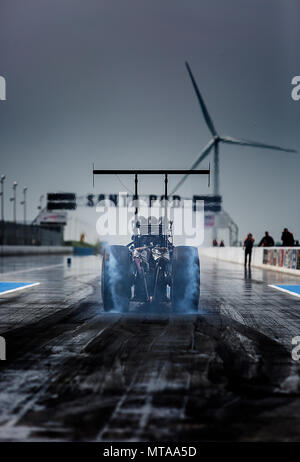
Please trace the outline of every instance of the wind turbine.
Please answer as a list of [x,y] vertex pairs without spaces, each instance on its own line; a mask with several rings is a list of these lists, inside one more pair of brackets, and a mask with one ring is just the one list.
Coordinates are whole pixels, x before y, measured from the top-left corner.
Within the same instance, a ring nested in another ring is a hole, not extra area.
[[[224,136],[219,135],[215,128],[214,124],[205,104],[189,65],[187,61],[185,64],[190,77],[207,126],[212,135],[212,138],[204,148],[197,159],[191,167],[191,170],[196,168],[200,162],[204,160],[209,154],[214,147],[213,176],[213,195],[220,195],[219,178],[219,145],[222,143],[245,146],[255,147],[293,153],[297,152],[296,150],[284,148],[259,142],[251,141]],[[172,191],[172,195],[182,185],[189,175],[187,173],[179,182]]]

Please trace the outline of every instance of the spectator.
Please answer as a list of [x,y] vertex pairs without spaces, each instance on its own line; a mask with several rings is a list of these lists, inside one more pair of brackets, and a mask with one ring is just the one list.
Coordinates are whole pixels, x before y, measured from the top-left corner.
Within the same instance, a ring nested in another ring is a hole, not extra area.
[[216,239],[214,239],[213,242],[213,247],[217,247],[218,245],[218,243]]
[[225,247],[224,241],[222,240],[221,239],[220,246],[221,247]]
[[294,246],[294,237],[292,233],[286,228],[284,228],[284,229],[281,236],[282,244],[283,246],[288,247]]
[[274,245],[274,239],[270,236],[268,231],[266,231],[264,236],[259,243],[258,246],[269,247],[275,246]]
[[249,267],[251,266],[251,262],[252,250],[254,243],[255,239],[253,237],[251,233],[249,233],[246,238],[245,238],[243,247],[245,250],[245,258],[244,262],[246,268],[247,262],[247,255],[248,257],[248,263]]

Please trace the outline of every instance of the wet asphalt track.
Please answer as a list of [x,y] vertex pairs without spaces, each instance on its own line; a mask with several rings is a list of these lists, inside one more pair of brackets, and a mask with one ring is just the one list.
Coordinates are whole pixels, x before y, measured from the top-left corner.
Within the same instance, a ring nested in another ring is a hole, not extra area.
[[291,360],[292,337],[300,334],[300,299],[267,287],[271,283],[298,282],[293,277],[253,268],[251,276],[239,265],[201,259],[201,297],[198,314],[173,314],[166,305],[145,313],[143,306],[134,304],[129,314],[103,313],[100,296],[100,260],[95,257],[76,257],[70,269],[66,264],[66,256],[0,258],[1,281],[41,282],[39,286],[12,294],[0,295],[0,333],[7,341],[7,361],[0,361],[0,440],[107,441],[300,441],[300,370],[297,362]]

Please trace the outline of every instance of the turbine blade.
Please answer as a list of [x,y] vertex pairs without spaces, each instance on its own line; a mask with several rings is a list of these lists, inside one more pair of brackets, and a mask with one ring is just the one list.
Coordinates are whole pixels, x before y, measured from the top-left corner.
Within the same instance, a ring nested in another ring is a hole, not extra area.
[[190,77],[199,103],[205,120],[208,127],[213,136],[218,136],[212,120],[209,114],[206,106],[203,99],[193,75],[190,67],[187,61],[186,63],[186,67]]
[[236,139],[231,137],[220,137],[220,141],[222,141],[225,143],[239,145],[254,147],[257,147],[267,149],[271,149],[279,151],[295,153],[297,152],[297,150],[279,147],[277,146],[253,141]]
[[[205,147],[197,159],[192,165],[190,169],[191,170],[195,169],[201,161],[205,159],[207,157],[215,143],[215,140],[213,139],[209,141],[209,142]],[[182,185],[185,181],[189,175],[190,174],[187,174],[182,177],[182,178],[171,192],[171,194],[174,194]]]

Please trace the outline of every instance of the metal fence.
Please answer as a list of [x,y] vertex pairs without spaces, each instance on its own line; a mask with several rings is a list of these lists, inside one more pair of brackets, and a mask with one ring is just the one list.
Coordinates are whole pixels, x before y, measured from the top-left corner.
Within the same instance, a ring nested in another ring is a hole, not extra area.
[[63,245],[63,227],[43,227],[36,225],[29,225],[10,222],[0,222],[0,245],[28,245],[59,246]]

